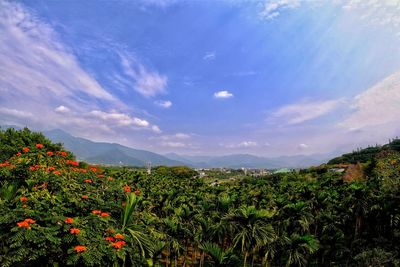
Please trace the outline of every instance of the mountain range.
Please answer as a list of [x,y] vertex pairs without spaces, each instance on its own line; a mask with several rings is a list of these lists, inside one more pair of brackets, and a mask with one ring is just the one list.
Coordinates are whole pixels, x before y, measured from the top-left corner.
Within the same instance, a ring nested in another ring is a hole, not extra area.
[[[62,143],[66,149],[71,151],[76,155],[79,160],[83,160],[90,163],[131,166],[145,166],[149,163],[154,166],[164,165],[167,166],[180,166],[184,165],[197,168],[210,168],[215,167],[238,168],[263,168],[274,169],[287,167],[292,168],[305,167],[322,164],[335,156],[341,153],[321,155],[306,155],[284,156],[271,158],[263,157],[247,154],[235,154],[220,156],[201,156],[181,155],[174,153],[170,153],[163,155],[144,150],[135,149],[115,143],[99,142],[95,142],[84,138],[76,137],[60,129],[55,130],[43,131],[44,135],[54,142]],[[1,126],[2,129],[11,127],[16,129],[21,128],[16,126]]]

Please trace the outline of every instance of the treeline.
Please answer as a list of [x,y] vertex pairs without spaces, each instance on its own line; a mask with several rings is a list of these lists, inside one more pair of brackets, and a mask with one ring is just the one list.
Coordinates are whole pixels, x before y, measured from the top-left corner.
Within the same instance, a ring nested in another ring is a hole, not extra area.
[[377,145],[368,147],[363,149],[358,149],[350,153],[343,154],[343,155],[330,160],[327,164],[349,164],[364,163],[371,162],[377,154],[381,152],[390,150],[395,151],[400,151],[400,139],[396,138],[388,141],[390,142],[382,146]]

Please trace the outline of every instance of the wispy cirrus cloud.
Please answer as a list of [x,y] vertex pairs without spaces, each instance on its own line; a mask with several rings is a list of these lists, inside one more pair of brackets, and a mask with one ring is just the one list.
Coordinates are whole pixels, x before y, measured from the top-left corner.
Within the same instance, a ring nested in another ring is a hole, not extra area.
[[161,94],[165,94],[167,86],[168,80],[167,76],[160,74],[156,71],[152,71],[148,69],[136,59],[126,53],[119,53],[121,59],[121,63],[124,72],[126,76],[130,78],[132,82],[133,89],[145,97],[152,97]]
[[166,108],[166,109],[171,107],[172,106],[172,102],[168,100],[158,100],[153,103],[160,107],[165,108]]
[[289,125],[299,124],[308,121],[315,119],[327,114],[332,111],[336,109],[340,104],[344,102],[343,98],[338,100],[318,101],[310,102],[306,102],[291,104],[284,106],[280,108],[276,111],[272,113],[272,115],[268,117],[267,121],[277,122]]
[[[114,132],[113,127],[131,129],[145,129],[155,132],[162,132],[159,128],[146,120],[129,114],[127,106],[94,78],[88,71],[84,69],[71,49],[63,43],[51,26],[37,17],[31,10],[16,2],[0,1],[0,106],[0,123],[7,122],[38,128],[62,128],[67,129],[71,132],[81,132],[83,128],[87,134],[97,137]],[[103,106],[107,106],[112,112],[101,111]],[[139,80],[139,84],[146,84],[146,79]],[[146,73],[145,69],[140,73]]]
[[272,19],[278,17],[282,11],[282,10],[289,9],[293,9],[299,7],[301,3],[300,0],[268,0],[263,4],[262,9],[259,15],[262,19]]
[[387,127],[396,128],[400,117],[400,71],[399,71],[390,75],[370,88],[354,97],[352,105],[351,104],[352,111],[339,125],[340,127],[344,127],[350,130],[360,129],[373,126],[383,125],[387,125]]

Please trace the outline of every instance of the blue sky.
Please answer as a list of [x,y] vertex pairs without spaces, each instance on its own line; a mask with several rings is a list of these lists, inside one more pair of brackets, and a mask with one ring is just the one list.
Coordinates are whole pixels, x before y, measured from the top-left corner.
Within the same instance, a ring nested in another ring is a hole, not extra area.
[[162,153],[173,152],[185,154],[220,154],[247,153],[266,156],[325,153],[336,151],[347,151],[359,146],[384,142],[400,133],[400,127],[397,122],[400,114],[400,0],[361,0],[304,1],[294,0],[234,1],[186,1],[150,0],[143,1],[0,1],[0,123],[23,125],[40,130],[60,128],[76,135],[94,140],[114,142]]

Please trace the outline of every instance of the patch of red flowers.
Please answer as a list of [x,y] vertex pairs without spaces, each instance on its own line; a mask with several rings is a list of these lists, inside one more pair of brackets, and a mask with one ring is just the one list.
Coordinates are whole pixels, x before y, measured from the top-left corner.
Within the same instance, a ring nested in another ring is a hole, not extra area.
[[22,155],[21,152],[19,152],[15,155],[18,157]]
[[86,183],[92,183],[94,181],[90,179],[87,179],[83,181]]
[[29,219],[26,219],[23,221],[17,223],[17,226],[21,228],[24,228],[31,229],[31,224],[37,223],[36,222],[36,221],[32,219],[28,218]]
[[129,185],[125,185],[124,188],[124,192],[128,193],[131,192],[131,187]]
[[114,242],[116,240],[112,237],[106,237],[105,240],[110,242]]
[[61,175],[61,172],[59,171],[54,171],[53,174],[57,175]]
[[78,161],[66,160],[66,164],[68,165],[75,166],[79,166],[79,162]]
[[35,145],[37,147],[35,148],[41,149],[45,146],[44,145],[39,143]]
[[56,168],[52,166],[47,168],[47,172],[55,171],[56,169]]
[[41,165],[36,165],[32,166],[30,168],[29,167],[30,171],[35,171],[41,168]]
[[31,150],[29,148],[25,147],[24,146],[23,151],[25,153],[27,153]]
[[74,219],[69,217],[68,217],[63,221],[67,224],[72,224],[74,221]]
[[29,200],[28,199],[27,197],[21,197],[20,200],[21,202],[25,202]]
[[86,195],[84,195],[80,198],[84,199],[88,199],[89,197]]
[[69,154],[67,152],[63,151],[56,151],[57,156],[58,155],[62,155],[61,156],[65,157]]
[[78,253],[83,252],[87,250],[86,246],[78,245],[74,247],[74,251],[76,251]]
[[114,237],[116,238],[114,239],[125,239],[124,235],[120,234],[116,234]]
[[48,156],[53,156],[55,154],[53,152],[49,151],[46,153]]
[[76,235],[80,233],[80,229],[76,228],[71,228],[70,231],[71,234],[76,234]]
[[99,215],[102,217],[109,217],[110,215],[110,214],[106,212],[103,212]]
[[125,241],[116,241],[118,242],[111,243],[111,246],[117,249],[119,249],[123,247],[126,243]]
[[93,209],[92,214],[98,215],[102,213],[100,210],[94,210]]
[[8,161],[4,161],[6,162],[0,164],[0,167],[5,167],[10,166],[10,163]]

